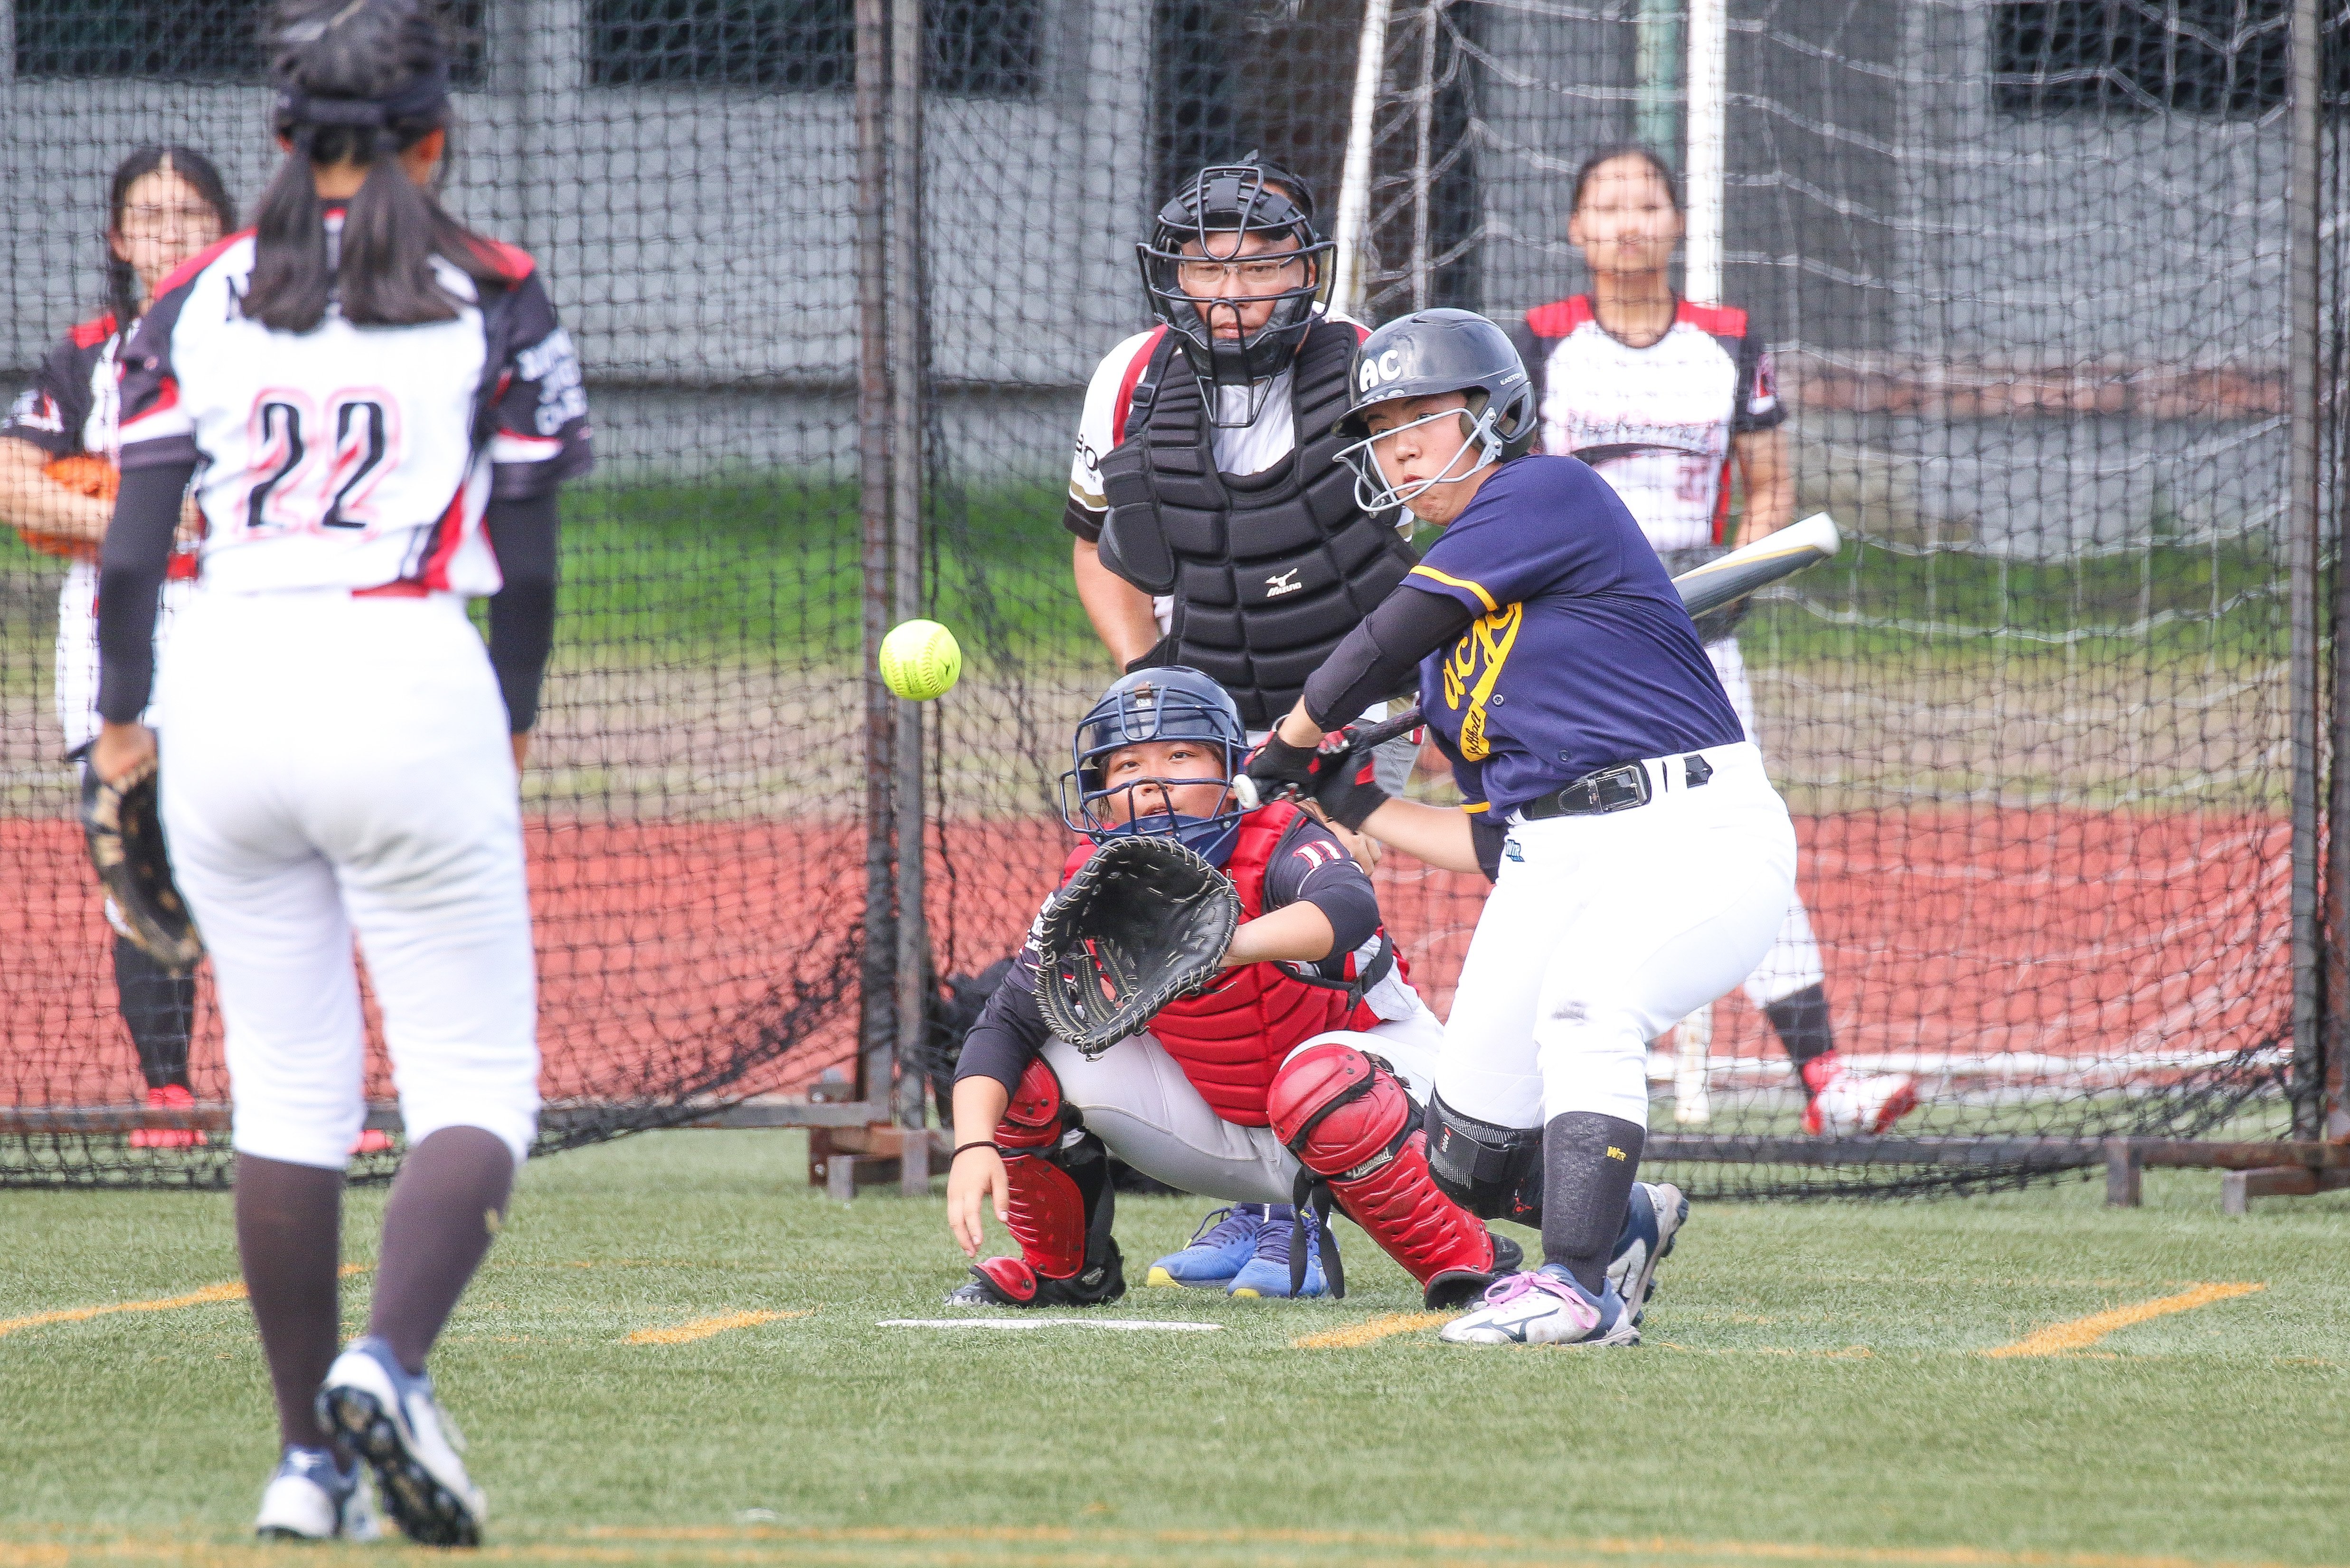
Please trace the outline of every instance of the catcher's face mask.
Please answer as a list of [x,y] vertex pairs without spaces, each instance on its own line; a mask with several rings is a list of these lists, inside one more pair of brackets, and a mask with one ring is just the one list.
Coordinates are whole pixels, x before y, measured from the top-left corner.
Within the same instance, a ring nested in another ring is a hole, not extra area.
[[1164,834],[1220,867],[1228,857],[1244,809],[1235,797],[1233,784],[1248,746],[1232,699],[1210,679],[1188,669],[1139,671],[1115,685],[1079,726],[1073,750],[1074,767],[1061,778],[1064,822],[1097,843],[1115,837]]

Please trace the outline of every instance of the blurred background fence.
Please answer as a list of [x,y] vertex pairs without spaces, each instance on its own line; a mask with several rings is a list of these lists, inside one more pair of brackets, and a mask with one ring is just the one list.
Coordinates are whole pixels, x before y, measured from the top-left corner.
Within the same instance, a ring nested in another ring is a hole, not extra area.
[[[951,1038],[948,995],[1014,948],[1066,849],[1048,804],[1074,719],[1114,673],[1076,602],[1060,514],[1082,388],[1104,352],[1149,322],[1131,247],[1158,202],[1197,164],[1257,151],[1305,174],[1333,214],[1353,137],[1367,221],[1349,239],[1367,319],[1448,304],[1504,318],[1585,286],[1565,225],[1571,171],[1595,147],[1635,137],[1703,171],[1721,241],[1704,273],[1777,354],[1800,499],[1845,526],[1846,553],[1763,602],[1742,631],[1766,754],[1796,814],[1839,1042],[1862,1067],[1918,1074],[1927,1104],[1904,1132],[1978,1141],[1976,1157],[1923,1164],[1850,1147],[1788,1164],[1800,1094],[1760,1016],[1726,1000],[1712,1045],[1713,1126],[1674,1176],[1707,1192],[1896,1190],[2002,1182],[2085,1163],[2098,1138],[2320,1136],[2341,919],[2326,916],[2332,701],[2341,461],[2342,105],[2350,99],[2350,6],[2329,0],[463,0],[452,207],[538,257],[587,368],[599,468],[567,498],[563,621],[527,795],[555,1147],[840,1072],[908,1117]],[[100,303],[106,177],[133,145],[180,141],[211,152],[249,202],[273,165],[252,5],[239,0],[20,0],[0,5],[1,362],[25,371]],[[213,1182],[223,1149],[130,1150],[109,1111],[138,1097],[52,702],[58,561],[0,545],[0,1181]],[[1378,871],[1388,914],[1442,1011],[1482,888],[1393,857]],[[950,624],[967,650],[963,683],[927,710],[896,703],[867,674],[878,631],[917,608]],[[208,991],[198,1027],[198,1099],[225,1096]],[[1367,38],[1377,93],[1354,112]]]

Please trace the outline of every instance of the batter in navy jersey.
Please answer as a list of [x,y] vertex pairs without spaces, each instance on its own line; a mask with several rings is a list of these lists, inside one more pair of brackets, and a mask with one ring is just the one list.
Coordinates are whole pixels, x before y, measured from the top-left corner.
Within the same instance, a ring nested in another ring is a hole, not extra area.
[[[1480,1214],[1540,1211],[1542,1268],[1503,1279],[1441,1335],[1454,1344],[1637,1344],[1638,1331],[1608,1270],[1645,1140],[1648,1043],[1745,978],[1767,949],[1793,893],[1794,829],[1664,570],[1620,498],[1579,460],[1527,455],[1538,422],[1525,369],[1500,327],[1469,312],[1435,309],[1392,322],[1367,338],[1354,365],[1348,454],[1369,502],[1405,504],[1424,522],[1449,527],[1399,590],[1332,654],[1248,770],[1263,787],[1311,791],[1335,820],[1442,867],[1482,870],[1495,881],[1464,963],[1428,1112],[1430,1162],[1440,1184]],[[1417,672],[1422,710],[1452,763],[1464,802],[1458,811],[1388,798],[1364,770],[1317,750],[1324,733]],[[1681,1216],[1657,1214],[1662,1240]]]

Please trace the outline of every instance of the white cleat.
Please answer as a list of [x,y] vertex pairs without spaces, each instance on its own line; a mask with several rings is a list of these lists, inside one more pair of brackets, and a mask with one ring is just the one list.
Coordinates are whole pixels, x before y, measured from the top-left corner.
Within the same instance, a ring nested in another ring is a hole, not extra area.
[[372,1508],[363,1470],[356,1462],[348,1472],[338,1472],[331,1455],[321,1449],[288,1447],[265,1488],[255,1525],[255,1535],[270,1539],[370,1542],[380,1540],[381,1530]]
[[1517,1345],[1585,1346],[1636,1345],[1639,1341],[1638,1330],[1611,1282],[1596,1300],[1570,1277],[1545,1265],[1544,1269],[1506,1276],[1489,1288],[1479,1307],[1445,1325],[1439,1334],[1442,1342],[1459,1345]]
[[1807,1064],[1804,1075],[1814,1090],[1803,1116],[1803,1127],[1807,1134],[1831,1137],[1882,1134],[1918,1105],[1914,1078],[1908,1075],[1862,1075],[1845,1068],[1832,1052]]
[[1620,1249],[1609,1264],[1607,1280],[1616,1290],[1635,1326],[1641,1322],[1653,1292],[1657,1265],[1672,1251],[1678,1231],[1687,1220],[1690,1205],[1679,1189],[1670,1184],[1635,1182]]
[[430,1376],[406,1373],[383,1342],[369,1336],[354,1342],[335,1360],[318,1397],[319,1418],[370,1465],[384,1508],[409,1539],[421,1544],[444,1546],[478,1545],[486,1511],[486,1497],[471,1480],[457,1453],[463,1439],[438,1407]]

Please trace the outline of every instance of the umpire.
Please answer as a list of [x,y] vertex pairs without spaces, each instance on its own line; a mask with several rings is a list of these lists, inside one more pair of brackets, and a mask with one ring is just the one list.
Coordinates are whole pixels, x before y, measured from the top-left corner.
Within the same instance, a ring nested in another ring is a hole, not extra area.
[[[1073,562],[1078,592],[1103,643],[1127,670],[1180,664],[1203,670],[1232,694],[1253,735],[1286,712],[1326,653],[1401,581],[1418,557],[1399,532],[1399,509],[1365,510],[1332,427],[1347,409],[1349,361],[1364,330],[1318,304],[1333,244],[1315,231],[1313,194],[1303,180],[1252,158],[1199,170],[1164,206],[1138,251],[1145,286],[1160,326],[1125,340],[1104,359],[1087,390],[1065,521],[1076,538]],[[1399,791],[1414,749],[1404,742],[1381,768]]]

